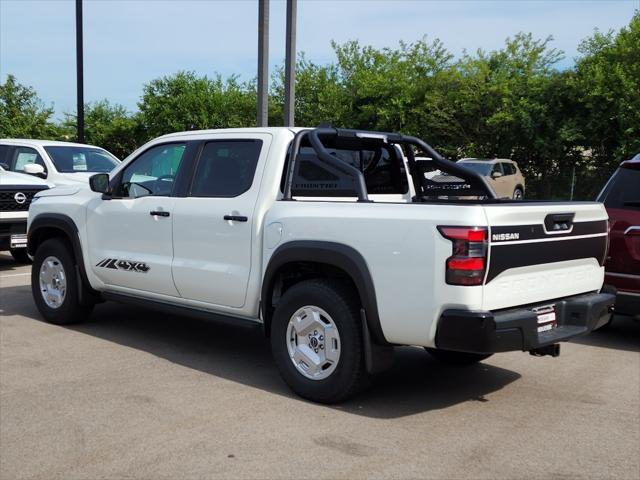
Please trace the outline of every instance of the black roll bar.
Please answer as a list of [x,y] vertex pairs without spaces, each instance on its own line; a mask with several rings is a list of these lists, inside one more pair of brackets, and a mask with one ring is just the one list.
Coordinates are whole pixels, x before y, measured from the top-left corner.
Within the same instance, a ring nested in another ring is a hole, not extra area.
[[356,168],[340,160],[328,152],[320,140],[320,136],[325,137],[335,137],[339,136],[339,130],[332,128],[317,128],[307,132],[308,140],[320,159],[331,165],[343,173],[352,177],[355,182],[355,187],[359,202],[369,202],[367,190],[364,176],[362,172]]
[[[456,163],[446,159],[442,156],[431,146],[419,138],[410,136],[402,136],[402,143],[415,146],[428,154],[436,165],[449,173],[453,173],[457,176],[467,181],[472,185],[480,185],[490,199],[494,199],[498,198],[495,192],[484,177],[475,171],[462,167]],[[410,157],[413,156],[413,152],[410,152]],[[415,156],[413,159],[415,169]]]
[[[355,187],[359,202],[369,202],[365,179],[361,171],[330,154],[322,143],[321,138],[332,138],[363,142],[379,142],[387,144],[412,145],[429,155],[434,164],[447,172],[452,173],[473,185],[480,186],[490,199],[496,199],[497,195],[483,176],[476,172],[465,168],[443,157],[431,146],[419,138],[395,133],[377,132],[320,127],[313,129],[301,130],[295,136],[291,147],[290,156],[283,195],[283,200],[292,200],[292,189],[293,179],[297,170],[297,160],[301,143],[305,136],[320,159],[347,175],[351,176],[355,182]],[[425,197],[423,183],[415,158],[415,154],[411,148],[407,148],[406,153],[410,172],[416,193],[421,197]]]

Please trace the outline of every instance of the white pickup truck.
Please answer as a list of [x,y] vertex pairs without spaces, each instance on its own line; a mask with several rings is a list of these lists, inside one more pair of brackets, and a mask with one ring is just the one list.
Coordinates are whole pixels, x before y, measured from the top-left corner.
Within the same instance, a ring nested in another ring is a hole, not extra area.
[[[477,362],[498,351],[528,351],[535,355],[559,355],[559,342],[587,333],[608,321],[615,297],[601,293],[607,244],[607,214],[601,204],[498,200],[484,178],[441,157],[433,148],[417,138],[397,134],[324,128],[271,128],[195,131],[165,135],[142,146],[109,174],[97,174],[90,179],[90,189],[79,185],[62,187],[38,194],[29,210],[28,249],[33,257],[32,292],[43,318],[58,325],[87,319],[95,302],[107,299],[145,305],[174,313],[259,325],[270,339],[276,365],[287,384],[299,395],[318,402],[339,402],[361,390],[372,374],[389,367],[394,345],[422,346],[440,360],[455,363]],[[435,170],[455,176],[459,182],[447,183],[428,173]]]

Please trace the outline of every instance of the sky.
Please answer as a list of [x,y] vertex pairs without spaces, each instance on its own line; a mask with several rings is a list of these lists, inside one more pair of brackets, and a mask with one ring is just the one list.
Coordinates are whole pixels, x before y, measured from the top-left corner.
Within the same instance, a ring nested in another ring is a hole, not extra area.
[[[601,31],[616,30],[628,24],[635,10],[640,8],[640,0],[413,0],[298,0],[297,49],[313,62],[322,64],[335,60],[330,41],[341,43],[351,40],[376,47],[396,47],[399,41],[412,42],[424,37],[442,40],[446,48],[456,56],[468,51],[500,49],[507,38],[521,31],[533,33],[536,38],[554,37],[552,46],[566,52],[560,68],[570,67],[575,59],[579,42],[597,29]],[[144,84],[150,80],[182,70],[191,70],[200,75],[239,75],[243,81],[256,77],[258,0],[84,0],[85,101],[109,100],[135,111]],[[0,0],[0,82],[4,82],[8,74],[14,74],[20,83],[33,87],[47,106],[53,106],[58,119],[66,112],[75,113],[75,0]],[[270,73],[284,61],[286,1],[270,0]]]

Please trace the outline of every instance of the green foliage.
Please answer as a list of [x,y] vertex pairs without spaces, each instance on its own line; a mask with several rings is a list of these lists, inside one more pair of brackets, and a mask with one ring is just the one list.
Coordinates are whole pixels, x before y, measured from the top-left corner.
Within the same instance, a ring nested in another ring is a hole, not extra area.
[[[95,103],[85,105],[85,141],[89,144],[101,146],[120,158],[123,159],[146,140],[138,114],[130,114],[122,105],[112,105],[106,99]],[[67,114],[62,126],[65,135],[63,139],[74,139],[76,134],[77,117]]]
[[50,138],[58,135],[57,126],[50,121],[54,109],[45,107],[32,88],[19,84],[13,75],[8,75],[4,84],[0,84],[0,137],[17,138]]
[[577,60],[572,85],[576,92],[580,109],[576,114],[582,119],[581,144],[589,150],[598,164],[610,169],[621,159],[627,158],[640,151],[640,13],[636,13],[627,27],[621,29],[617,36],[611,31],[605,34],[598,32],[581,43],[580,50],[582,56]]
[[240,127],[255,126],[256,108],[255,85],[238,82],[236,77],[230,77],[225,81],[219,76],[213,79],[206,77],[199,77],[193,72],[181,72],[154,80],[144,86],[143,95],[138,105],[140,112],[140,119],[148,137],[153,137],[177,131],[231,127]]

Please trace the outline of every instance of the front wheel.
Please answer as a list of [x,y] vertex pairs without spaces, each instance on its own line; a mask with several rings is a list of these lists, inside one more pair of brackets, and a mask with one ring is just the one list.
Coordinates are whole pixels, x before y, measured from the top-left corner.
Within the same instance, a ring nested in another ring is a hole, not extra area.
[[298,283],[285,292],[274,313],[271,331],[271,346],[275,362],[283,379],[295,393],[312,401],[329,404],[343,401],[359,392],[365,385],[368,379],[364,362],[362,328],[359,315],[359,307],[354,294],[350,289],[338,282],[322,279],[315,279]]
[[474,364],[482,361],[492,356],[492,354],[481,354],[465,352],[461,352],[424,347],[425,349],[432,357],[441,362],[447,364],[461,366]]
[[11,249],[10,252],[12,256],[17,263],[26,264],[30,264],[32,261],[32,259],[27,252],[27,248],[20,248],[18,249]]
[[39,246],[36,252],[31,272],[31,280],[32,294],[37,307],[46,321],[59,325],[71,324],[85,320],[91,314],[92,306],[84,306],[79,304],[79,280],[75,272],[75,263],[67,243],[60,239],[54,238],[46,241]]

